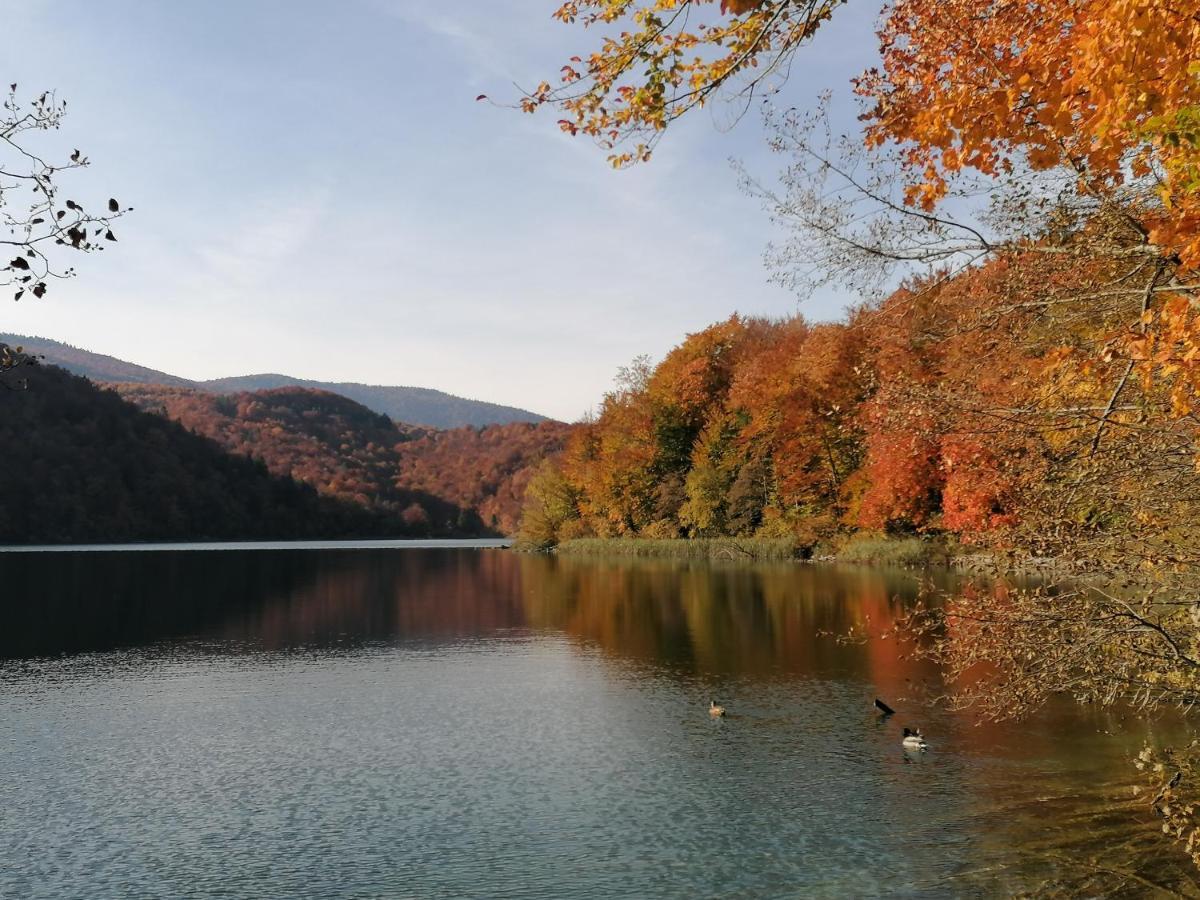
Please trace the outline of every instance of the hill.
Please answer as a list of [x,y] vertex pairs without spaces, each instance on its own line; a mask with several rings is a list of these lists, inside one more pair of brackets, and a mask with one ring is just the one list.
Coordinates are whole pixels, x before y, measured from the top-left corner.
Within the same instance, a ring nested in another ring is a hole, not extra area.
[[28,543],[274,539],[419,536],[434,531],[424,523],[405,523],[401,516],[321,495],[311,486],[269,473],[263,463],[225,452],[217,444],[162,417],[143,412],[114,393],[55,367],[42,366],[22,371],[28,390],[1,390],[0,440],[5,448],[5,466],[0,469],[0,543]]
[[405,426],[335,393],[294,386],[224,395],[194,389],[132,384],[114,386],[114,390],[143,410],[168,417],[193,432],[210,439],[229,452],[261,460],[271,473],[304,481],[325,496],[402,518],[410,527],[471,534],[514,532],[526,485],[542,460],[560,452],[570,427],[557,422],[523,423],[442,431]]
[[547,421],[536,424],[525,423],[418,433],[400,448],[398,479],[400,483],[438,496],[477,513],[484,525],[508,535],[516,534],[527,486],[544,460],[560,455],[573,426]]
[[376,412],[402,422],[436,428],[443,428],[546,421],[546,417],[526,410],[465,398],[428,388],[321,382],[277,374],[246,375],[203,381],[194,381],[45,338],[0,333],[0,342],[23,347],[26,352],[44,357],[44,361],[100,383],[156,384],[230,394],[287,387],[298,387],[328,391],[351,399]]
[[192,382],[182,378],[124,361],[114,357],[85,350],[60,342],[44,338],[7,334],[0,334],[0,342],[21,347],[26,353],[44,358],[45,363],[54,365],[98,383],[149,383],[176,386],[194,386]]
[[322,382],[275,374],[261,374],[218,379],[202,382],[198,386],[219,393],[234,393],[286,387],[300,387],[328,391],[354,400],[366,407],[401,422],[444,429],[471,426],[477,427],[518,422],[543,422],[547,418],[523,409],[463,398],[433,389],[407,386],[382,386],[348,382]]

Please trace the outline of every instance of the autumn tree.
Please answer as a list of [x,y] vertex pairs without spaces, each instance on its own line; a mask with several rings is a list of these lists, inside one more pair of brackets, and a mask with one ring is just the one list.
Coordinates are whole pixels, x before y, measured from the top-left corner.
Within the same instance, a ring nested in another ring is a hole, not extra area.
[[59,262],[59,249],[89,252],[102,250],[105,243],[117,240],[111,223],[128,211],[111,197],[104,205],[92,208],[64,194],[60,184],[65,174],[89,166],[89,159],[77,149],[66,160],[50,161],[37,149],[35,139],[39,132],[59,131],[65,117],[67,104],[48,91],[23,104],[17,98],[17,84],[12,84],[0,117],[0,242],[14,255],[0,271],[4,284],[14,289],[14,299],[43,297],[53,279],[71,277],[76,270]]
[[597,422],[582,424],[568,441],[563,458],[563,467],[570,480],[581,489],[580,510],[597,535],[604,537],[636,533],[654,520],[657,491],[655,460],[658,454],[655,439],[653,407],[646,388],[652,371],[648,359],[642,357],[620,371],[615,389],[604,397]]
[[[680,524],[698,537],[718,536],[729,532],[729,492],[736,482],[741,467],[734,443],[742,423],[737,416],[725,414],[714,417],[705,427],[695,442],[692,464],[686,478],[685,484],[687,499],[679,512]],[[742,510],[738,516],[742,519],[747,518],[748,511]]]
[[562,114],[559,125],[566,133],[589,136],[611,152],[610,161],[618,167],[649,159],[655,145],[671,123],[721,95],[747,104],[771,82],[786,77],[787,63],[845,0],[568,0],[553,15],[561,22],[599,31],[599,48],[584,56],[572,56],[553,81],[543,81],[523,97],[522,106],[529,113],[548,105]]
[[1124,199],[1145,219],[1146,241],[1178,254],[1184,267],[1192,265],[1200,248],[1195,231],[1200,141],[1196,118],[1200,97],[1195,49],[1200,42],[1200,4],[1144,0],[1035,0],[1029,3],[999,2],[983,8],[969,0],[898,0],[887,13],[880,32],[883,64],[860,79],[856,89],[870,102],[868,140],[871,147],[890,142],[905,146],[907,168],[916,176],[908,186],[908,199],[928,211],[945,195],[953,174],[970,169],[989,175],[1012,172],[1023,166],[1035,171],[1065,168],[1077,176],[1076,190],[1102,204],[1112,201],[1121,187],[1135,187]]
[[546,461],[533,477],[528,486],[525,507],[518,536],[519,545],[528,549],[546,549],[572,536],[568,526],[579,520],[579,491],[568,481],[554,464]]

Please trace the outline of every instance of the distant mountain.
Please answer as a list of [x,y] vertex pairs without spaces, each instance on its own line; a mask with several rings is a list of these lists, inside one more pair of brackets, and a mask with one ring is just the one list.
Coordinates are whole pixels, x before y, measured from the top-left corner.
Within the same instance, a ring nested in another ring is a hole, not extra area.
[[370,409],[404,423],[440,428],[476,427],[521,422],[534,423],[547,421],[546,417],[522,409],[463,398],[433,389],[407,386],[380,386],[357,383],[334,383],[302,379],[276,374],[262,374],[217,379],[199,383],[199,387],[219,393],[232,393],[290,387],[301,387],[328,391],[354,400]]
[[45,361],[97,382],[108,383],[158,384],[174,387],[185,387],[226,394],[290,387],[301,387],[328,391],[352,399],[372,410],[400,422],[442,429],[523,422],[534,423],[547,421],[546,417],[526,410],[464,398],[428,388],[322,382],[275,374],[240,376],[197,382],[45,338],[0,334],[0,342],[22,347],[28,353],[44,356]]
[[[270,473],[261,461],[227,452],[213,442],[163,417],[143,412],[114,393],[50,365],[21,370],[27,389],[2,390],[4,415],[0,417],[0,442],[5,448],[5,464],[0,470],[0,543],[46,543],[419,536],[438,532],[434,523],[406,519],[392,510],[355,503],[346,498],[321,494],[311,485]],[[408,496],[414,502],[442,503],[413,490]]]

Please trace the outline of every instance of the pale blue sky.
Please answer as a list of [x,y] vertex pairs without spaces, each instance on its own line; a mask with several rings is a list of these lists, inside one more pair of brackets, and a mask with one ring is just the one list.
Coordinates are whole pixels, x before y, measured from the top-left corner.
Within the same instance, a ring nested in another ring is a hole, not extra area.
[[[477,94],[515,99],[514,80],[531,85],[590,44],[584,35],[549,19],[557,0],[343,0],[334,3],[293,0],[0,0],[6,29],[3,81],[19,81],[22,95],[55,87],[71,107],[61,140],[88,153],[94,166],[73,180],[78,198],[115,196],[134,207],[112,251],[75,261],[82,277],[56,286],[44,300],[10,304],[0,330],[46,336],[196,379],[271,370],[310,378],[428,386],[574,420],[596,403],[619,367],[643,352],[658,358],[687,333],[733,313],[778,315],[795,311],[799,299],[770,284],[760,258],[772,229],[757,202],[739,193],[728,159],[739,156],[758,172],[774,171],[757,114],[729,129],[727,107],[704,111],[668,134],[651,166],[613,173],[595,145],[559,134],[552,113],[533,117],[475,102]],[[828,86],[844,121],[853,121],[847,79],[874,62],[873,5],[857,0],[801,56],[781,97],[789,105],[808,105]],[[798,307],[813,318],[836,317],[845,298],[823,294]]]

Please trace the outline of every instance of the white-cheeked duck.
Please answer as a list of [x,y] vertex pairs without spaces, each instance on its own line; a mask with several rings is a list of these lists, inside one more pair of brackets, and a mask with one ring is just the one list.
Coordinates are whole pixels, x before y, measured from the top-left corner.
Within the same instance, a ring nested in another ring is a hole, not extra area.
[[923,751],[927,749],[927,743],[921,734],[920,729],[911,729],[906,726],[903,730],[902,746],[905,750],[916,751]]

